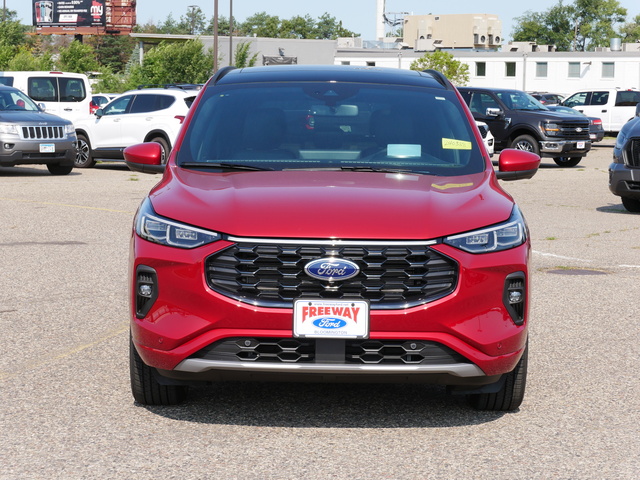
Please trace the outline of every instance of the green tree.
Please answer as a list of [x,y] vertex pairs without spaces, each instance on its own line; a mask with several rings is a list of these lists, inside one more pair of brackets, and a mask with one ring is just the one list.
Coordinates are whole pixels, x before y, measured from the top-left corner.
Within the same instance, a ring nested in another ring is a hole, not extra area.
[[432,53],[427,53],[418,59],[411,63],[410,68],[412,70],[422,71],[427,69],[431,69],[439,71],[445,75],[454,85],[463,86],[469,82],[469,66],[455,59],[451,53],[442,51],[437,51]]
[[17,18],[17,12],[13,10],[0,8],[0,20],[4,17],[4,21],[0,21],[0,41],[0,45],[11,46],[17,48],[27,42],[26,35],[27,27],[21,25]]
[[634,43],[640,41],[640,15],[637,15],[632,22],[627,23],[622,26],[620,30],[621,37],[623,42],[628,43]]
[[184,42],[162,42],[144,55],[143,65],[131,67],[131,73],[128,85],[132,88],[139,84],[191,83],[203,83],[210,77],[212,69],[212,57],[204,52],[204,46],[199,40],[195,39]]
[[319,17],[315,25],[314,32],[314,38],[321,39],[335,39],[339,37],[349,37],[357,35],[353,32],[343,28],[342,23],[328,13],[325,13]]
[[280,19],[276,16],[271,16],[264,12],[259,12],[247,18],[242,24],[241,30],[245,33],[246,36],[252,36],[272,38],[277,38],[280,31]]
[[513,38],[517,41],[532,41],[541,44],[554,44],[559,51],[583,51],[592,50],[596,47],[608,46],[610,39],[617,36],[614,26],[625,20],[627,10],[621,6],[617,0],[575,0],[573,4],[565,5],[561,1],[543,13],[527,12],[524,16],[516,18],[517,22],[514,28]]
[[186,15],[181,16],[177,27],[181,34],[198,35],[203,34],[205,30],[205,24],[206,20],[204,14],[200,8],[196,6],[197,7],[188,7]]
[[54,64],[50,54],[46,54],[39,56],[34,56],[32,52],[24,46],[19,48],[18,52],[10,59],[6,66],[6,70],[13,71],[42,71],[51,70]]
[[57,66],[60,70],[70,72],[84,73],[94,71],[100,71],[101,67],[96,59],[95,50],[91,45],[85,44],[78,41],[74,41],[67,47],[60,48],[59,57],[57,62]]
[[91,45],[94,49],[95,53],[95,57],[98,63],[112,72],[119,73],[123,73],[131,54],[136,44],[136,40],[128,36],[110,35],[95,35],[85,39],[85,43]]
[[253,56],[249,57],[249,51],[251,46],[251,42],[245,41],[246,42],[241,42],[236,45],[234,58],[235,57],[234,65],[238,68],[251,67],[255,66],[259,54],[255,53]]

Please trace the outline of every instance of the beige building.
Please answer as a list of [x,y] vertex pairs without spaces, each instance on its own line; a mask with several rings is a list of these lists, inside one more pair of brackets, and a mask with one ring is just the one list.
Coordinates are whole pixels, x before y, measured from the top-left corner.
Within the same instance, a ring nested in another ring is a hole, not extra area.
[[438,49],[476,49],[497,50],[501,45],[502,39],[501,22],[497,15],[487,14],[453,14],[449,15],[409,15],[404,17],[403,43],[418,51],[434,51]]

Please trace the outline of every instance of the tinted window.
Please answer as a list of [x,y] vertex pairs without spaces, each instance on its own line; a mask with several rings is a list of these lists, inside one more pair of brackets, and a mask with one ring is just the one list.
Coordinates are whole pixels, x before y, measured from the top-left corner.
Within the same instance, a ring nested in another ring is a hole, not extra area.
[[0,77],[0,84],[2,85],[13,86],[14,80],[14,78],[12,77]]
[[87,94],[83,80],[76,78],[68,78],[60,77],[58,79],[60,95],[60,101],[65,102],[78,102],[82,101],[86,98]]
[[618,91],[616,97],[616,106],[636,106],[640,101],[640,91]]
[[191,122],[178,156],[178,162],[227,162],[273,169],[318,168],[371,168],[396,169],[443,175],[461,175],[483,171],[485,164],[468,121],[454,92],[437,89],[351,84],[287,84],[216,86],[206,91]]
[[45,77],[30,77],[28,80],[28,95],[35,101],[49,102],[58,101],[57,82],[55,78]]
[[68,102],[81,102],[86,98],[87,94],[83,80],[78,78],[56,77],[30,77],[28,80],[28,94],[33,100],[47,102],[55,101]]
[[138,94],[133,103],[130,113],[144,113],[162,110],[171,106],[175,102],[175,97],[167,95],[149,94]]
[[608,101],[609,97],[609,93],[607,92],[597,91],[592,93],[592,97],[591,100],[590,105],[606,105]]

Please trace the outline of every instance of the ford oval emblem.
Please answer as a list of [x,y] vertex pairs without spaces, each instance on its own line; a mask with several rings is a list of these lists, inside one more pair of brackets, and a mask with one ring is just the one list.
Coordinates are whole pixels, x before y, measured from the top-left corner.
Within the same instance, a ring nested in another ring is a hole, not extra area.
[[347,260],[336,258],[323,258],[310,261],[310,262],[305,265],[305,272],[310,276],[314,278],[331,282],[345,280],[352,278],[358,274],[360,269],[356,263]]
[[317,319],[312,322],[316,327],[324,329],[337,329],[345,327],[347,323],[346,321],[338,318],[328,317],[323,317],[318,319]]

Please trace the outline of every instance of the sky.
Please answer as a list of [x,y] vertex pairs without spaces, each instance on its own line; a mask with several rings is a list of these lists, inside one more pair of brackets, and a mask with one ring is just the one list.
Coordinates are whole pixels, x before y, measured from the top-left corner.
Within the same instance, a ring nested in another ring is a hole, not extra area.
[[[315,20],[326,12],[343,23],[343,27],[360,34],[364,40],[374,40],[376,31],[375,18],[377,0],[322,0],[312,2],[297,0],[218,0],[219,15],[229,18],[230,2],[233,6],[233,16],[239,23],[255,13],[265,11],[270,15],[286,19],[299,15],[303,16],[308,14]],[[511,0],[485,0],[481,2],[474,0],[455,0],[447,3],[421,0],[386,0],[386,12],[392,13],[407,12],[414,15],[435,14],[460,14],[477,13],[496,14],[502,22],[502,37],[510,41],[515,18],[521,16],[528,10],[542,12],[559,3],[559,0],[538,0],[532,3],[522,3]],[[213,16],[214,0],[137,0],[137,22],[143,24],[150,21],[157,24],[163,22],[171,13],[176,20],[186,13],[190,5],[199,6],[208,20]],[[31,24],[33,2],[22,0],[4,0],[8,9],[17,11],[19,19],[25,24]],[[618,0],[619,4],[627,9],[627,21],[631,21],[636,15],[640,14],[640,3],[636,0]],[[565,4],[572,3],[571,0],[564,0]]]

